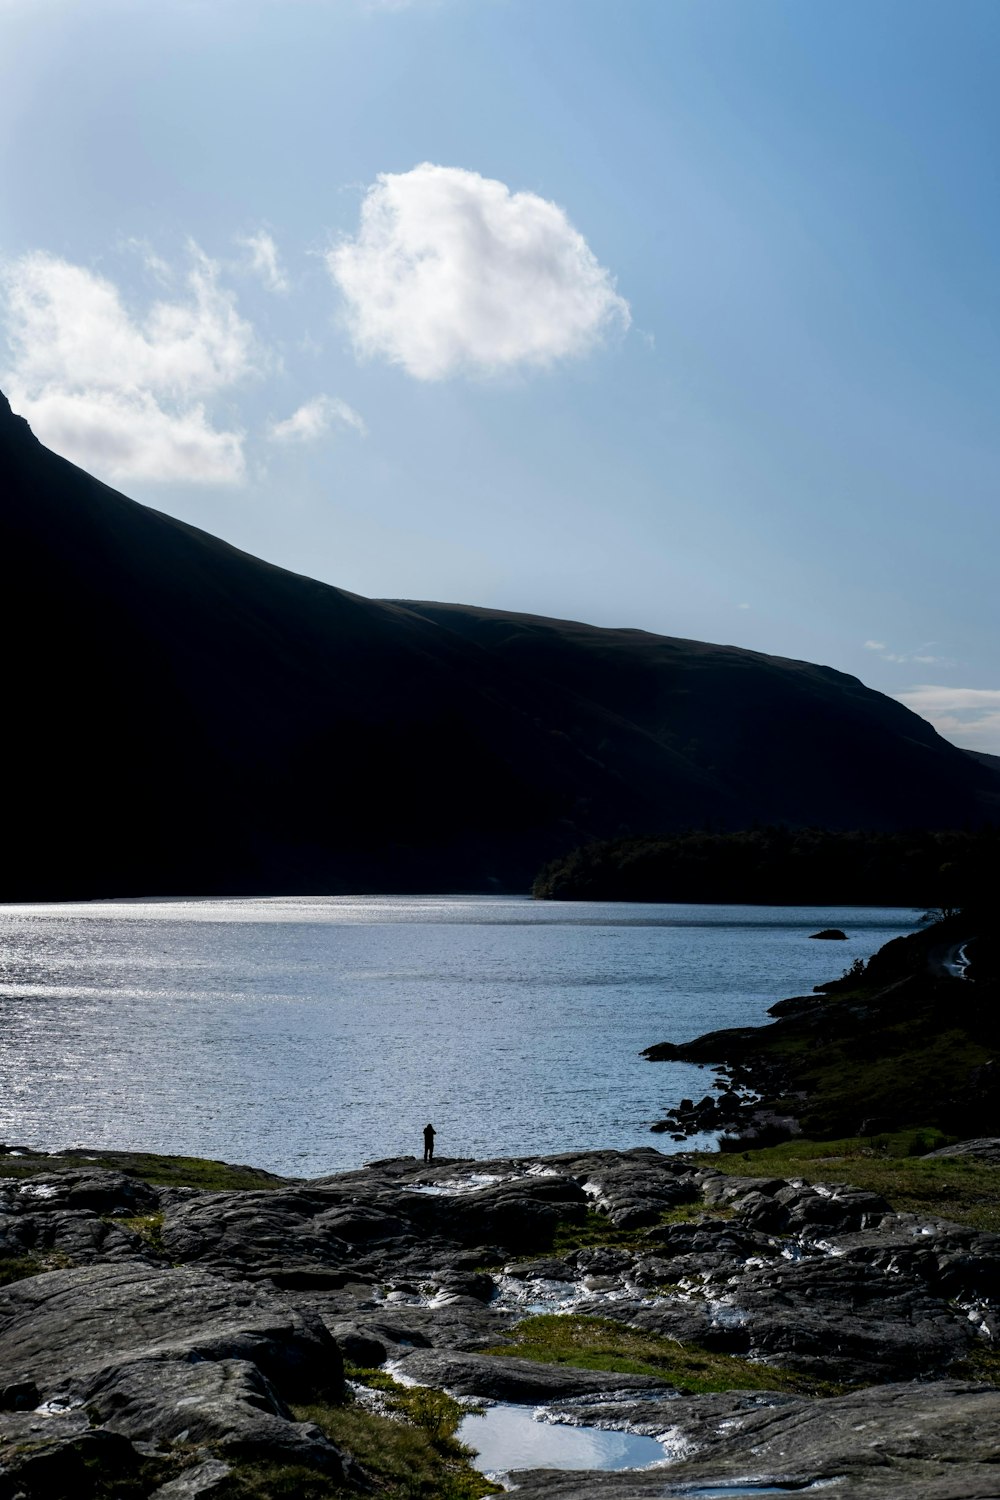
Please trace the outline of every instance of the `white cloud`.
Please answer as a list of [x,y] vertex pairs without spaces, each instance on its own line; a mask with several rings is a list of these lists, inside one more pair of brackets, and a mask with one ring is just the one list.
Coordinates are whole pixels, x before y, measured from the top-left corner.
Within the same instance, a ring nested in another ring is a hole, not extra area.
[[942,734],[965,747],[1000,753],[1000,689],[978,689],[925,684],[894,695],[903,704],[926,719]]
[[237,242],[247,250],[250,270],[260,277],[268,289],[277,293],[286,293],[289,289],[289,282],[282,265],[276,243],[271,235],[265,230],[261,230],[252,235],[239,238]]
[[213,430],[201,405],[195,405],[178,414],[167,414],[149,394],[102,391],[73,392],[50,387],[33,401],[18,403],[18,409],[28,416],[35,433],[58,452],[110,477],[134,480],[215,483],[230,483],[242,479],[245,469],[241,434]]
[[130,315],[116,286],[104,277],[43,252],[34,252],[0,266],[0,280],[11,359],[2,381],[15,408],[28,419],[38,436],[65,456],[110,478],[225,483],[240,481],[245,471],[242,433],[215,430],[203,403],[248,375],[254,366],[255,344],[252,328],[237,314],[231,295],[218,285],[217,267],[192,247],[193,263],[186,276],[186,294],[180,300],[155,302],[141,319]]
[[342,399],[320,395],[301,405],[288,419],[271,424],[267,435],[275,442],[311,442],[324,435],[331,427],[338,426],[351,428],[362,436],[367,435],[367,427],[362,417]]
[[897,651],[890,650],[887,643],[874,640],[866,640],[863,649],[878,653],[883,661],[894,664],[943,665],[955,665],[944,657],[928,653],[929,647],[935,645],[933,641],[926,643],[911,650]]
[[561,207],[530,192],[513,193],[502,183],[465,170],[424,163],[403,174],[380,174],[364,198],[358,234],[341,242],[327,253],[328,270],[345,298],[348,326],[358,354],[383,357],[419,379],[432,380],[463,372],[501,371],[521,365],[540,366],[588,352],[610,329],[629,326],[629,307]]

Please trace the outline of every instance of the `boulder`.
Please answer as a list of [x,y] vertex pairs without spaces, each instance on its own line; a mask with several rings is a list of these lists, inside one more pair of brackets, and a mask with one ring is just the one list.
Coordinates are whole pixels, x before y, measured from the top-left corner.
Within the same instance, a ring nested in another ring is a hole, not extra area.
[[139,1360],[102,1372],[79,1387],[90,1418],[105,1429],[136,1441],[175,1442],[206,1446],[228,1458],[303,1465],[343,1481],[351,1468],[344,1456],[313,1424],[296,1422],[256,1365],[240,1359],[188,1360]]
[[198,1269],[104,1265],[31,1277],[0,1289],[0,1384],[31,1380],[45,1397],[88,1386],[101,1373],[140,1360],[245,1360],[257,1366],[282,1394],[296,1400],[342,1390],[342,1360],[333,1340],[316,1314],[289,1308],[261,1290],[227,1281]]

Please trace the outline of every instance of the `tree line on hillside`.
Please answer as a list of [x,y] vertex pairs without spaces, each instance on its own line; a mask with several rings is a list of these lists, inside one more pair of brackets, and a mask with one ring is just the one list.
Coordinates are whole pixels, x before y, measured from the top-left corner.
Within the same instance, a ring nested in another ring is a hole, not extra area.
[[978,830],[887,832],[836,832],[820,829],[770,826],[734,833],[690,832],[666,836],[629,837],[582,846],[543,867],[531,890],[535,899],[705,903],[909,905],[947,910],[976,900],[993,884],[1000,856],[1000,829],[993,827]]

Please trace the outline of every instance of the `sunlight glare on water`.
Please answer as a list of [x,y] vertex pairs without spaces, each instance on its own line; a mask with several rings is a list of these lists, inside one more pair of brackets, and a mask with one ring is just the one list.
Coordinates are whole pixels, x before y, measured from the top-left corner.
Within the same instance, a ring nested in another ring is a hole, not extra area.
[[[9,1142],[142,1149],[246,1161],[292,1175],[313,1175],[420,1150],[422,1125],[435,1122],[438,1155],[482,1157],[671,1143],[648,1127],[685,1094],[696,1098],[711,1088],[711,1073],[680,1064],[649,1064],[638,1053],[653,1042],[686,1040],[706,1030],[760,1022],[775,999],[806,992],[915,924],[911,909],[726,907],[531,902],[528,898],[371,897],[103,902],[0,907],[0,1135]],[[849,942],[814,942],[808,934],[829,925],[844,928]]]

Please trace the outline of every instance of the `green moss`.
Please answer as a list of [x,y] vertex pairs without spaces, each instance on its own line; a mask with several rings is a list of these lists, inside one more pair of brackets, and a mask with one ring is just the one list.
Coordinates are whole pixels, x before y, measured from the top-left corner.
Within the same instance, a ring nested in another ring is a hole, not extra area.
[[379,1494],[390,1500],[475,1500],[500,1490],[471,1466],[474,1451],[458,1441],[456,1435],[466,1409],[442,1392],[425,1387],[404,1387],[381,1371],[351,1369],[352,1377],[379,1391],[385,1409],[375,1413],[357,1400],[340,1406],[310,1405],[292,1407],[296,1420],[313,1422],[340,1448],[351,1455],[375,1479]]
[[976,1348],[968,1355],[951,1366],[948,1373],[951,1378],[978,1382],[1000,1387],[1000,1350],[982,1346]]
[[104,1221],[131,1231],[144,1241],[157,1254],[166,1257],[167,1252],[162,1239],[163,1212],[117,1218],[109,1218]]
[[1000,1231],[1000,1167],[968,1157],[934,1158],[912,1154],[915,1148],[934,1147],[946,1139],[927,1127],[870,1138],[853,1137],[827,1141],[797,1140],[740,1154],[702,1154],[695,1159],[732,1175],[798,1177],[808,1181],[840,1182],[881,1193],[897,1211],[944,1218],[984,1230]]
[[0,1287],[40,1274],[51,1271],[70,1268],[74,1263],[70,1257],[59,1251],[51,1251],[32,1255],[12,1256],[0,1259]]
[[509,1342],[482,1352],[498,1356],[512,1356],[592,1370],[657,1376],[687,1394],[742,1389],[778,1390],[811,1395],[837,1393],[842,1387],[812,1380],[793,1372],[710,1351],[653,1334],[607,1319],[566,1315],[540,1315],[525,1319],[509,1331]]
[[358,1491],[336,1484],[331,1478],[305,1466],[241,1462],[233,1465],[231,1474],[212,1491],[217,1500],[348,1500],[357,1500]]
[[[855,1124],[874,1111],[904,1125],[925,1118],[929,1102],[940,1126],[955,1113],[954,1107],[941,1101],[961,1100],[969,1094],[970,1082],[992,1060],[993,1050],[959,1030],[942,1030],[920,1017],[838,1038],[824,1045],[817,1036],[790,1038],[769,1048],[769,1060],[796,1064],[789,1072],[795,1089],[808,1095],[808,1107],[797,1106],[804,1132],[814,1138],[841,1135],[846,1123]],[[795,1100],[777,1100],[774,1106],[780,1111],[785,1102],[793,1108]]]

